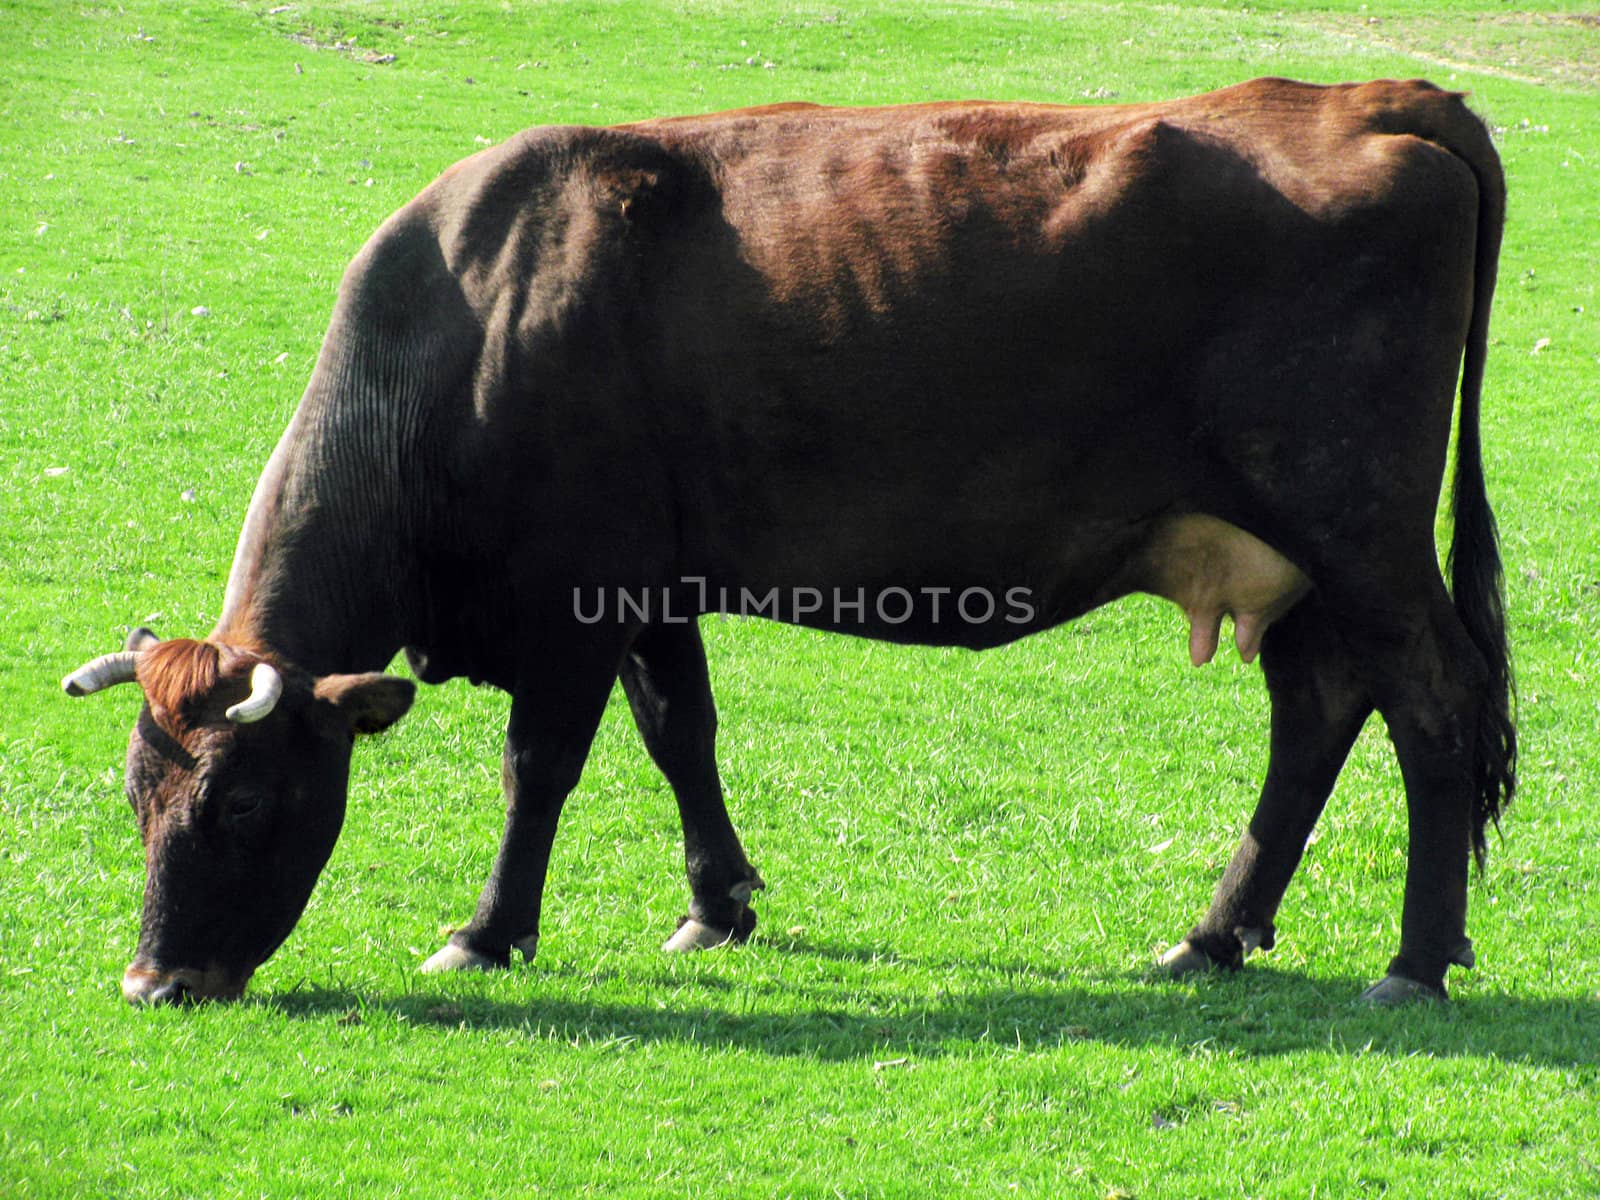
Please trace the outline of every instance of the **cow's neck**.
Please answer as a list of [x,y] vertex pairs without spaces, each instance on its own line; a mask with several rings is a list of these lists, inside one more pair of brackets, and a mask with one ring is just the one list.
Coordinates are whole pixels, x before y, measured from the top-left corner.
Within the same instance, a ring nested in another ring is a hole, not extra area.
[[305,398],[266,467],[254,493],[230,573],[223,613],[213,634],[213,639],[268,650],[315,674],[382,669],[401,645],[412,618],[406,607],[415,590],[405,548],[413,544],[404,484],[416,447],[407,443],[417,424],[399,415],[405,400],[384,389],[384,378],[332,366],[326,346]]

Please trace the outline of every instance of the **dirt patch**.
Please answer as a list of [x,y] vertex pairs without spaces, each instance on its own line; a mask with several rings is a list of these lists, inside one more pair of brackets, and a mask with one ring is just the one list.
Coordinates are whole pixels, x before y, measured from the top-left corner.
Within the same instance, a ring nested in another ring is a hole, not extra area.
[[289,33],[284,35],[288,40],[315,50],[337,52],[354,57],[360,61],[376,65],[386,65],[396,61],[397,55],[363,48],[357,45],[354,40],[342,40],[322,41],[313,35],[304,33]]

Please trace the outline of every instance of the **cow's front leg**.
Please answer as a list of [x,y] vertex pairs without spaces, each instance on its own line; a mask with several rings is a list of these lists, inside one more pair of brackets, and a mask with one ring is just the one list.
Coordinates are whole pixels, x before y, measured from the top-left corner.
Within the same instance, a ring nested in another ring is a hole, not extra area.
[[674,791],[682,822],[686,866],[691,895],[688,911],[663,949],[682,951],[744,941],[755,928],[756,916],[749,904],[753,891],[765,885],[747,859],[727,810],[715,758],[716,714],[698,625],[690,623],[655,626],[642,631],[622,663],[621,678],[637,725],[650,754]]
[[1161,963],[1174,977],[1219,967],[1239,968],[1247,954],[1258,948],[1271,949],[1275,939],[1274,916],[1349,751],[1371,708],[1338,634],[1328,622],[1315,596],[1304,600],[1268,631],[1262,650],[1262,663],[1272,702],[1270,755],[1267,775],[1255,813],[1216,890],[1207,913],[1188,935],[1162,957]]
[[615,678],[620,649],[581,644],[533,662],[514,691],[502,764],[502,780],[508,812],[499,851],[471,922],[452,933],[447,943],[421,966],[424,972],[508,967],[513,947],[529,960],[536,952],[542,893],[553,841],[564,800],[578,781]]

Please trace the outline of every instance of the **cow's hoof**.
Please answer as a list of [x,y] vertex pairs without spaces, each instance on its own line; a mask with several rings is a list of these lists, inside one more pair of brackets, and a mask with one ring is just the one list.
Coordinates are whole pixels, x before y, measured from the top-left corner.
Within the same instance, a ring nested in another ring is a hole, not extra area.
[[1205,952],[1186,939],[1162,954],[1157,963],[1174,979],[1213,970],[1222,965]]
[[730,944],[740,940],[737,929],[712,926],[690,917],[683,919],[675,933],[662,944],[662,951],[670,953],[682,953],[696,950],[711,949]]
[[1390,974],[1363,992],[1360,998],[1362,1003],[1377,1007],[1395,1007],[1419,1001],[1442,1003],[1448,999],[1444,987],[1428,985],[1396,974]]
[[493,970],[501,968],[504,964],[469,948],[461,946],[453,942],[448,942],[425,961],[419,970],[428,974],[475,970]]

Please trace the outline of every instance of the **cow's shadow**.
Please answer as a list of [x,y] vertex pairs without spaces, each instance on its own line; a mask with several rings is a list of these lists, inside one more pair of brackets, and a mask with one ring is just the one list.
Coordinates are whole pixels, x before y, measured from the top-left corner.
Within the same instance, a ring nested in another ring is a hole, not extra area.
[[[486,997],[444,979],[422,976],[401,990],[306,986],[256,995],[254,1001],[304,1019],[342,1019],[376,1010],[412,1024],[486,1030],[524,1030],[531,1039],[595,1042],[681,1042],[835,1061],[932,1060],[986,1043],[1038,1050],[1075,1041],[1120,1046],[1200,1046],[1253,1058],[1315,1049],[1396,1056],[1488,1057],[1553,1066],[1589,1065],[1600,1059],[1600,998],[1585,997],[1523,997],[1479,988],[1459,988],[1451,1004],[1376,1010],[1356,1000],[1369,980],[1353,976],[1310,977],[1257,962],[1241,973],[1209,976],[1192,983],[1173,983],[1148,970],[1093,976],[1017,963],[984,961],[982,973],[1003,982],[935,990],[920,1001],[899,988],[874,995],[871,984],[819,983],[813,1003],[797,1011],[791,981],[696,971],[691,989],[672,967],[661,968],[663,1004],[573,999],[559,969],[540,982],[539,968],[529,968],[527,1000]],[[896,953],[875,947],[813,944],[790,943],[775,950],[895,969]],[[973,962],[947,964],[972,971]],[[583,970],[587,982],[606,982]]]

